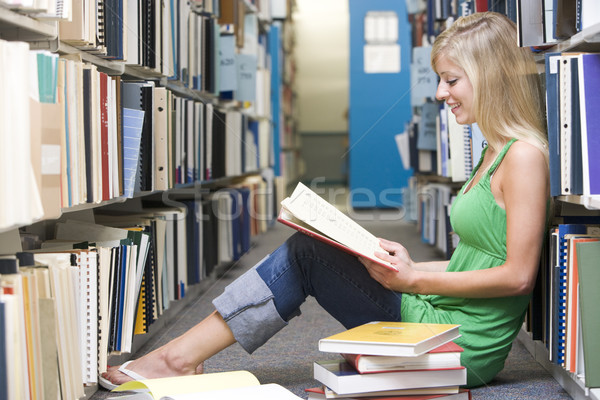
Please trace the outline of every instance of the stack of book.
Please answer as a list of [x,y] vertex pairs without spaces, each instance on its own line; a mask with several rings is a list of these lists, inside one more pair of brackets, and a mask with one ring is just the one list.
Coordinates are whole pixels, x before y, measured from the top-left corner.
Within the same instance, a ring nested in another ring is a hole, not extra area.
[[341,354],[338,359],[319,361],[314,362],[314,378],[324,385],[320,387],[307,389],[309,399],[381,399],[439,399],[466,400],[470,399],[470,392],[459,387],[466,384],[466,369],[462,366],[460,360],[463,349],[453,341],[460,336],[459,325],[375,321],[319,340],[319,351]]

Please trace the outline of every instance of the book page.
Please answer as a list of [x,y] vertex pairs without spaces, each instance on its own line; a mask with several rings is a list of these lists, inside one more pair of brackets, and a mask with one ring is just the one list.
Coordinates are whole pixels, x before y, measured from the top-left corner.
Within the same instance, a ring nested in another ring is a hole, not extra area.
[[246,387],[260,385],[258,380],[252,373],[245,371],[232,371],[226,372],[164,378],[150,379],[138,381],[129,381],[117,387],[114,392],[135,391],[142,392],[150,392],[154,399],[160,399],[165,397],[188,393],[197,393],[239,387]]
[[282,206],[295,217],[324,234],[357,252],[396,269],[393,265],[381,260],[375,256],[375,252],[386,252],[379,246],[379,239],[358,224],[331,204],[319,196],[303,184],[299,183],[291,196],[282,201]]
[[[277,384],[267,384],[257,386],[230,388],[222,390],[205,392],[201,395],[203,400],[228,400],[233,399],[256,400],[301,400],[301,398],[293,394],[292,392]],[[163,397],[159,400],[195,400],[199,398],[199,393],[188,393]]]

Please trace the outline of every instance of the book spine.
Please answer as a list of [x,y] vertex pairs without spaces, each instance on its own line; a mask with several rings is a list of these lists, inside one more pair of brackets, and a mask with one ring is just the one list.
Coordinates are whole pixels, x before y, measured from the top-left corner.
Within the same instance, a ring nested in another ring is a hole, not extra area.
[[567,279],[567,244],[563,237],[559,243],[559,267],[557,281],[558,285],[557,290],[557,308],[556,312],[557,324],[556,349],[557,347],[556,362],[559,365],[564,365],[565,357],[566,316],[566,301]]

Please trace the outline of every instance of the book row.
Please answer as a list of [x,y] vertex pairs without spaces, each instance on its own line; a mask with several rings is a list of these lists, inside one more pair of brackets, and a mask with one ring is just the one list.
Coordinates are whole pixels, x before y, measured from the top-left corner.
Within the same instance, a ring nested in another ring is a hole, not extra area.
[[[103,73],[94,65],[44,52],[31,52],[25,43],[0,41],[0,46],[9,56],[1,66],[3,92],[0,101],[4,106],[0,114],[5,122],[0,129],[2,173],[0,179],[3,188],[16,195],[1,198],[0,229],[27,224],[42,218],[58,218],[62,209],[85,203],[98,203],[119,197],[128,198],[139,192],[170,189],[179,185],[239,175],[273,165],[273,131],[267,119],[253,119],[234,107],[225,107],[180,96],[174,92],[151,81],[129,81]],[[31,91],[23,90],[30,85]]]
[[[591,195],[598,167],[591,155],[596,150],[587,148],[595,145],[595,139],[586,133],[588,129],[593,130],[597,123],[595,113],[585,111],[594,107],[598,68],[597,55],[578,53],[547,53],[545,57],[545,72],[548,124],[551,157],[552,191],[553,196],[573,194]],[[430,49],[416,43],[413,52],[414,63],[422,67],[413,70],[413,81],[412,104],[415,111],[413,119],[406,129],[404,137],[398,139],[410,142],[407,166],[411,166],[416,172],[431,173],[451,178],[455,181],[465,181],[478,161],[485,142],[477,125],[458,126],[445,106],[429,101],[434,97],[437,81],[432,71],[427,67]],[[581,10],[596,6],[589,1],[565,2],[528,2],[522,5],[512,1],[494,2],[493,9],[509,16],[523,16],[519,20],[521,24],[535,20],[539,25],[546,24],[551,43],[567,38],[594,24],[589,18],[597,13],[582,14]],[[475,11],[487,11],[492,5],[482,1],[448,2],[433,3],[427,10],[426,21],[440,23]],[[574,24],[569,30],[564,27],[567,10],[574,15],[570,22]],[[521,27],[520,40],[529,34]],[[588,20],[582,21],[583,15],[588,15]],[[414,24],[417,16],[413,15]]]
[[[415,2],[409,5],[408,13],[413,14],[412,22],[416,28],[414,34],[415,45],[421,46],[423,35],[431,42],[440,32],[447,21],[452,21],[461,16],[477,12],[494,11],[505,15],[517,24],[519,45],[523,47],[551,45],[561,40],[567,39],[588,28],[592,27],[600,21],[598,3],[593,0],[557,1],[537,0],[524,2],[516,0],[427,0],[426,5]],[[419,7],[426,7],[425,11]]]
[[13,343],[0,349],[0,392],[15,394],[16,398],[27,398],[24,393],[44,393],[52,398],[80,398],[85,386],[96,384],[98,375],[107,369],[108,356],[132,352],[134,335],[147,333],[152,324],[168,310],[174,302],[185,297],[188,289],[211,275],[216,266],[234,262],[250,249],[251,237],[266,230],[270,218],[268,203],[272,194],[263,178],[255,177],[238,182],[235,187],[229,187],[191,199],[178,202],[181,207],[165,206],[150,202],[140,207],[135,214],[121,210],[102,210],[103,214],[96,213],[93,223],[71,219],[55,224],[55,238],[41,243],[41,249],[28,251],[15,257],[3,257],[0,262],[11,267],[0,269],[0,293],[1,344]]
[[600,363],[597,337],[598,315],[595,311],[595,305],[599,300],[596,284],[599,278],[597,264],[600,253],[600,231],[597,226],[572,223],[564,223],[552,228],[549,234],[548,252],[539,277],[543,282],[542,289],[536,292],[532,300],[528,329],[534,334],[534,339],[542,340],[548,350],[550,361],[562,367],[574,376],[583,381],[586,387],[600,387],[599,367]]
[[567,39],[595,25],[600,22],[599,6],[598,2],[592,0],[556,1],[550,1],[540,0],[520,3],[513,0],[517,5],[517,20],[519,31],[519,45],[524,47],[529,46],[545,46],[554,44],[562,40]]
[[412,177],[409,181],[409,185],[403,189],[403,216],[405,220],[414,222],[423,242],[435,247],[449,260],[459,241],[458,235],[454,232],[450,223],[450,212],[451,206],[456,196],[457,187],[446,183],[438,183],[423,181],[416,177]]
[[[265,64],[256,58],[263,56],[265,51],[265,34],[258,31],[258,20],[270,23],[272,18],[285,19],[288,13],[286,0],[271,0],[258,2],[226,0],[187,1],[177,0],[162,1],[152,0],[135,1],[131,0],[87,0],[73,2],[69,0],[33,0],[24,2],[5,1],[8,5],[37,19],[57,19],[58,40],[80,50],[156,76],[162,76],[180,82],[187,87],[219,95],[220,90],[219,70],[223,64],[219,61],[219,52],[229,53],[229,42],[221,42],[221,33],[235,34],[234,49],[238,48],[240,55],[239,60],[244,66],[246,73],[250,72],[247,57],[254,61],[254,68]],[[231,82],[225,82],[225,87],[231,87]]]
[[406,131],[401,140],[407,141],[409,165],[416,172],[427,174],[435,174],[439,176],[450,178],[452,182],[464,182],[469,178],[473,169],[479,161],[483,148],[487,144],[479,127],[476,123],[468,125],[461,125],[457,123],[455,118],[445,103],[439,104],[428,101],[415,108],[416,111],[411,122],[407,126]]
[[469,15],[478,12],[492,11],[501,13],[508,16],[515,22],[517,21],[517,0],[447,0],[428,0],[421,2],[407,2],[407,9],[410,21],[413,26],[413,39],[412,41],[414,46],[421,46],[427,43],[433,43],[437,35],[443,30],[446,23],[451,22],[461,16]]
[[550,159],[550,174],[551,192],[552,196],[567,195],[600,195],[600,163],[597,157],[600,146],[596,133],[600,123],[600,117],[596,114],[600,100],[597,94],[600,86],[600,55],[593,53],[546,53],[545,58],[545,66],[547,121]]
[[[551,196],[568,195],[596,196],[600,194],[600,164],[595,156],[599,150],[599,142],[593,133],[600,125],[600,121],[597,114],[593,112],[598,102],[597,89],[600,84],[598,78],[600,71],[600,55],[593,53],[547,53],[545,57],[546,107],[550,160]],[[471,172],[478,162],[482,149],[486,144],[477,124],[459,126],[444,105],[426,102],[417,108],[418,112],[408,126],[406,134],[410,150],[410,165],[417,171],[423,173],[433,173],[439,176],[447,177],[456,182],[465,182],[469,177]]]

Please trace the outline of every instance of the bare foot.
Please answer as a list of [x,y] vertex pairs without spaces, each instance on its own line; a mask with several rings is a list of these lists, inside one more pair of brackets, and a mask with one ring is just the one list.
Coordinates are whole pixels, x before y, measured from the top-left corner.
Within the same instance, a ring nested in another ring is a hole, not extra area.
[[[203,373],[203,363],[196,365],[185,365],[184,360],[178,360],[169,358],[167,352],[160,348],[156,350],[128,363],[127,369],[147,379],[188,375],[199,374]],[[119,366],[111,366],[102,376],[114,384],[118,385],[133,380],[133,378],[119,370]]]
[[[225,321],[217,311],[213,311],[209,316],[177,338],[136,360],[131,361],[126,368],[134,373],[147,379],[198,374],[203,372],[203,362],[220,351],[235,343],[235,337]],[[121,384],[134,379],[120,371],[118,367],[110,367],[107,372],[103,373],[102,377],[114,384]]]

